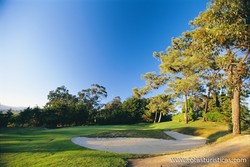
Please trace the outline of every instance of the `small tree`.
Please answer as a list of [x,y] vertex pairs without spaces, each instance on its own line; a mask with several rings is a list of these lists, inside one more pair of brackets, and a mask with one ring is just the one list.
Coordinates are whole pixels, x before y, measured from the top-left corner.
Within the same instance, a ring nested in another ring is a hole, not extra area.
[[[158,95],[151,98],[150,97],[150,101],[148,105],[147,106],[148,110],[153,113],[155,113],[154,124],[157,120],[157,116],[158,118],[158,124],[161,121],[162,115],[167,115],[169,112],[174,111],[173,101],[171,99],[169,95],[161,94]],[[159,113],[159,118],[158,116]]]

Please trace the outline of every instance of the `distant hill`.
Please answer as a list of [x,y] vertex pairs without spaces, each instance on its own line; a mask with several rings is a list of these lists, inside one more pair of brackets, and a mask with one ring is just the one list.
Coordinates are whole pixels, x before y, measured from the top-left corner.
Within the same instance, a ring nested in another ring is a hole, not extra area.
[[1,103],[0,107],[0,111],[4,111],[4,112],[10,109],[12,109],[10,110],[14,113],[18,113],[22,110],[26,109],[28,107],[20,107],[12,106],[2,105]]

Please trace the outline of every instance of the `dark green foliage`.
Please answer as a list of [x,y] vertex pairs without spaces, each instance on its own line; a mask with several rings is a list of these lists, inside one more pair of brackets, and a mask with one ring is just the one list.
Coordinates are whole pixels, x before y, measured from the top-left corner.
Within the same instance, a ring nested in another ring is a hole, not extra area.
[[15,122],[16,126],[27,127],[37,127],[42,125],[43,124],[42,122],[43,116],[44,118],[42,111],[39,107],[31,108],[29,107],[25,109],[18,114],[15,118]]
[[[229,130],[232,131],[232,123],[231,125],[232,115],[231,98],[223,92],[219,95],[217,94],[219,93],[214,93],[211,100],[210,99],[209,111],[206,115],[208,121],[219,122],[223,122],[229,124]],[[242,102],[240,111],[241,115],[240,117],[241,123],[241,130],[247,130],[245,129],[249,128],[250,122],[250,111]]]
[[[241,105],[241,130],[246,130],[250,128],[250,110],[246,107],[248,106],[243,105],[242,107]],[[232,131],[232,127],[233,129],[231,122],[229,125],[229,130]]]
[[117,98],[114,98],[112,102],[105,105],[105,108],[99,111],[96,118],[97,124],[132,124],[141,122],[145,119],[147,119],[145,112],[146,111],[147,99],[141,99],[135,98],[133,97],[129,98],[122,103],[121,104],[120,98],[116,97]]
[[87,121],[89,116],[89,113],[87,109],[87,106],[82,104],[76,104],[75,109],[72,114],[72,118],[74,122],[73,122],[74,124],[79,126],[80,125],[86,124]]
[[96,120],[97,124],[116,124],[126,124],[129,116],[122,110],[122,105],[120,97],[115,97],[112,102],[106,104],[104,109],[100,110],[97,115]]
[[8,123],[10,123],[12,120],[13,112],[12,114],[11,110],[8,110],[7,113],[2,113],[4,112],[0,111],[0,127],[7,127]]
[[43,126],[50,128],[56,128],[58,124],[60,121],[58,115],[57,116],[56,111],[50,108],[46,108],[46,110],[45,108],[43,113],[44,117],[44,122]]
[[220,112],[222,111],[221,104],[220,99],[221,101],[220,97],[217,92],[213,92],[212,95],[212,96],[209,103],[208,107],[208,111],[213,112]]
[[218,111],[221,111],[225,116],[225,121],[227,122],[231,122],[232,118],[232,112],[231,97],[230,99],[229,95],[227,95],[222,92],[220,96],[219,95],[220,104],[220,108],[222,108]]
[[121,109],[115,108],[117,109],[104,109],[98,112],[96,120],[97,122],[97,124],[104,125],[108,125],[125,124],[130,124],[131,122],[129,120],[129,115],[120,108]]
[[242,130],[246,130],[246,129],[250,128],[250,111],[247,106],[243,105],[242,107],[241,105],[241,128]]
[[45,126],[52,127],[59,127],[76,125],[91,124],[96,124],[96,115],[101,106],[100,100],[104,97],[107,97],[107,93],[104,87],[97,84],[92,84],[92,88],[84,89],[78,93],[78,97],[73,95],[69,94],[69,92],[65,86],[58,87],[55,91],[50,91],[48,98],[49,102],[47,104],[45,108],[46,112],[46,117]]
[[14,116],[11,112],[7,112],[6,114],[0,113],[0,127],[43,127],[52,128],[70,126],[79,126],[89,124],[132,124],[147,121],[151,119],[151,115],[146,114],[147,109],[146,106],[148,103],[148,99],[129,98],[122,103],[120,97],[115,97],[112,102],[108,103],[102,108],[101,99],[107,96],[107,92],[106,92],[104,87],[95,84],[89,89],[85,89],[78,93],[78,96],[71,95],[65,86],[58,87],[56,90],[49,92],[48,99],[49,101],[43,109],[37,107],[33,108],[27,108],[18,114]]
[[73,111],[75,111],[75,105],[76,105],[78,100],[75,96],[71,95],[65,86],[60,86],[62,87],[58,87],[55,91],[50,91],[48,97],[49,102],[46,104],[45,108],[48,112],[46,114],[53,112],[54,113],[50,116],[52,117],[48,119],[49,123],[49,125],[56,124],[56,126],[67,126],[72,125],[74,121],[72,115],[73,117]]
[[221,112],[215,111],[213,112],[208,112],[206,115],[208,121],[217,122],[226,122],[226,119],[225,114],[224,116]]
[[142,122],[142,118],[143,114],[145,119],[146,118],[144,113],[147,109],[146,107],[148,103],[148,100],[144,98],[139,99],[137,98],[132,97],[130,98],[129,98],[123,102],[122,106],[123,112],[124,110],[127,114],[128,112],[129,118],[131,123],[135,123]]
[[[188,120],[190,121],[194,121],[198,119],[198,117],[200,117],[203,115],[201,114],[203,109],[200,104],[202,104],[202,99],[195,97],[197,98],[193,97],[190,97],[188,100]],[[184,119],[184,114],[183,115],[183,117],[181,118],[181,116],[176,116],[173,118],[177,120],[181,119],[182,121],[182,118]],[[185,113],[185,105],[183,102],[182,109],[182,113],[183,113]]]

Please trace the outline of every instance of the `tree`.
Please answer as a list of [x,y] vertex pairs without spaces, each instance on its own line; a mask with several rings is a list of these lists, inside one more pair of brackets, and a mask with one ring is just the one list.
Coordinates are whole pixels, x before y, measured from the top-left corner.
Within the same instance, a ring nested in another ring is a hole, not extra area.
[[8,123],[10,123],[13,116],[13,114],[10,108],[6,113],[3,113],[3,111],[0,111],[0,127],[7,127]]
[[194,63],[199,61],[195,53],[197,52],[192,52],[191,46],[193,41],[189,32],[185,32],[182,36],[178,38],[172,39],[172,46],[168,48],[166,53],[160,52],[161,53],[154,52],[154,56],[159,58],[161,62],[160,69],[161,69],[161,73],[165,73],[168,77],[168,87],[167,91],[173,93],[177,96],[183,95],[185,103],[185,123],[188,124],[188,98],[191,93],[200,90],[199,71],[199,65]]
[[211,99],[211,93],[215,92],[222,87],[224,86],[220,84],[221,78],[220,70],[216,65],[215,59],[213,58],[214,56],[214,54],[211,49],[208,48],[207,50],[197,47],[193,47],[193,52],[199,52],[200,57],[199,55],[201,61],[203,62],[207,62],[200,65],[199,72],[200,78],[202,79],[203,85],[203,89],[205,89],[208,91],[198,91],[198,92],[202,99],[204,103],[204,107],[202,115],[203,115],[203,121],[206,121],[206,113],[208,112],[210,99]]
[[72,114],[75,109],[75,105],[77,101],[77,98],[69,93],[69,90],[64,86],[60,86],[62,87],[58,87],[55,91],[50,91],[48,97],[49,102],[46,104],[45,108],[48,108],[50,112],[51,111],[54,111],[57,118],[57,122],[58,126],[63,126],[72,124],[74,121],[72,117]]
[[133,90],[135,96],[139,97],[153,89],[157,89],[166,83],[168,87],[166,91],[171,93],[173,98],[180,97],[180,95],[184,95],[185,107],[185,122],[188,123],[188,116],[187,118],[188,110],[188,97],[194,92],[201,91],[200,77],[199,72],[200,68],[200,64],[197,63],[201,61],[197,56],[198,52],[193,52],[194,49],[192,48],[193,40],[190,32],[185,32],[182,36],[178,38],[172,39],[172,46],[168,48],[166,53],[162,52],[154,52],[154,56],[161,62],[160,68],[161,72],[159,76],[154,73],[148,73],[142,77],[146,79],[146,86],[140,90],[136,89]]
[[225,83],[228,91],[231,96],[232,113],[233,133],[234,135],[240,134],[240,99],[241,93],[249,91],[249,76],[250,72],[249,71],[250,67],[249,66],[250,62],[249,58],[250,50],[250,26],[245,22],[247,15],[249,11],[249,7],[244,0],[214,0],[206,11],[200,14],[191,24],[196,27],[193,36],[199,46],[204,49],[208,47],[213,48],[215,58],[217,67],[224,72]]
[[144,120],[147,119],[145,113],[147,109],[146,107],[148,103],[148,100],[144,98],[140,98],[140,99],[133,97],[129,97],[131,98],[128,98],[123,102],[122,107],[123,111],[125,111],[129,117],[129,122],[131,123],[135,123],[142,122],[144,116]]
[[79,103],[80,103],[86,106],[86,108],[89,113],[89,117],[88,119],[89,123],[95,123],[96,121],[96,117],[97,111],[104,105],[100,103],[102,99],[107,97],[107,95],[106,88],[97,84],[91,84],[92,88],[84,89],[80,92],[78,93],[78,97]]
[[145,95],[151,91],[159,88],[163,85],[168,81],[168,77],[163,73],[162,73],[158,75],[154,72],[149,72],[141,76],[142,78],[146,80],[146,84],[145,87],[144,87],[140,89],[135,88],[131,91],[133,91],[133,96],[136,98],[140,98],[144,95]]
[[122,99],[118,96],[114,98],[111,102],[106,104],[105,107],[105,109],[112,109],[117,107],[121,105],[122,104],[121,100]]
[[121,98],[118,96],[117,96],[110,102],[106,104],[104,108],[97,112],[96,120],[97,124],[124,124],[128,123],[129,118],[128,114],[125,113],[122,109],[122,105]]
[[57,114],[55,109],[50,107],[47,107],[43,109],[43,113],[44,119],[43,125],[48,128],[56,128],[59,123],[60,125],[60,120],[58,115]]
[[[150,97],[150,101],[148,105],[146,106],[150,112],[155,113],[154,124],[156,121],[158,116],[158,123],[161,121],[162,115],[167,115],[170,111],[174,111],[173,102],[169,95],[161,94],[158,95],[151,98]],[[158,113],[159,114],[159,118],[158,115]]]
[[89,115],[89,113],[87,109],[87,106],[79,102],[77,102],[75,108],[75,110],[73,114],[73,118],[75,125],[82,125],[87,123]]

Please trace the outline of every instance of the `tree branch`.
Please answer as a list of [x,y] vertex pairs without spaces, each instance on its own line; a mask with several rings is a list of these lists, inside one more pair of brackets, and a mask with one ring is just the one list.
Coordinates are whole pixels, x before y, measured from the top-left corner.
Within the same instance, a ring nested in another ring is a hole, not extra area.
[[250,53],[250,52],[249,48],[248,51],[241,60],[240,62],[241,64],[246,60]]

